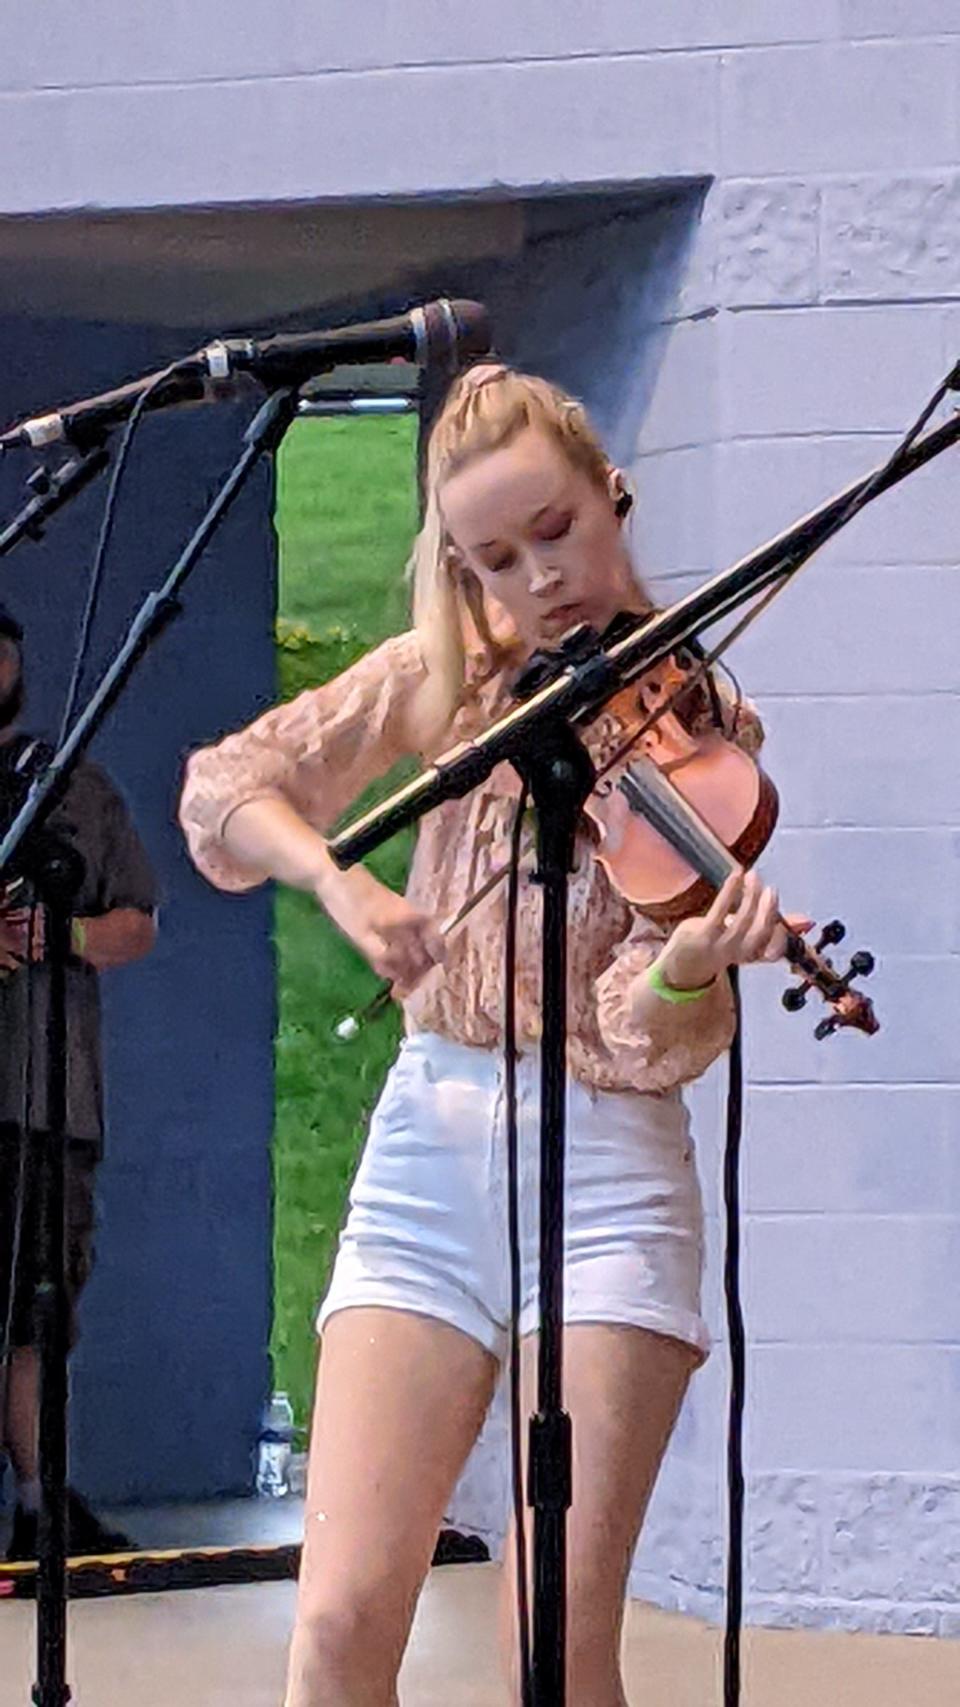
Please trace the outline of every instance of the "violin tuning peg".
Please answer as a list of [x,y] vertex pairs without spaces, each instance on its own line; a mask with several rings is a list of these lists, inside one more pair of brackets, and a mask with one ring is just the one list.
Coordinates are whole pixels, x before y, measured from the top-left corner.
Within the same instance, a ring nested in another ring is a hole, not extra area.
[[857,951],[851,956],[850,967],[850,975],[858,977],[866,977],[873,971],[876,963],[875,958],[869,951]]
[[830,1036],[838,1027],[841,1022],[837,1016],[831,1016],[820,1021],[815,1028],[814,1035],[817,1040],[823,1040]]
[[816,946],[816,952],[820,952],[824,947],[839,943],[846,936],[846,928],[840,920],[834,919],[824,926]]
[[798,986],[791,986],[784,990],[781,998],[783,1007],[790,1012],[797,1012],[806,1005],[806,986],[800,985]]

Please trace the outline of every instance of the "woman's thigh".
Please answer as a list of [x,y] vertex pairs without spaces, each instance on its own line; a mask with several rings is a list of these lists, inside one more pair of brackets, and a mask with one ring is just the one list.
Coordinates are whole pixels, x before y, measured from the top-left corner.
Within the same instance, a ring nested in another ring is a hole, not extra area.
[[[693,1347],[642,1328],[627,1325],[578,1323],[567,1326],[564,1337],[564,1406],[572,1420],[572,1506],[567,1518],[568,1639],[571,1654],[618,1645],[627,1575],[655,1480],[691,1374],[701,1358]],[[534,1403],[539,1335],[529,1335],[523,1342],[522,1399],[526,1456],[526,1419]],[[512,1525],[504,1562],[502,1619],[504,1633],[513,1642],[516,1574]],[[527,1508],[527,1534],[531,1565],[533,1514]]]
[[299,1598],[300,1617],[353,1616],[372,1611],[403,1638],[430,1560],[449,1495],[482,1424],[495,1384],[498,1369],[494,1357],[466,1334],[440,1321],[394,1308],[351,1307],[332,1314],[323,1332],[311,1442]]

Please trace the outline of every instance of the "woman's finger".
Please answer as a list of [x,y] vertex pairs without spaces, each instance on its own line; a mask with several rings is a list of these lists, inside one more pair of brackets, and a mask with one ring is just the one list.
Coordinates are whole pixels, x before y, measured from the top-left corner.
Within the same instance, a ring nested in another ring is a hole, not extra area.
[[400,984],[407,985],[417,982],[434,966],[435,960],[420,938],[403,942],[389,941],[384,944],[380,959],[383,975]]
[[776,889],[766,888],[761,892],[752,919],[744,933],[741,945],[741,953],[744,961],[763,959],[774,938],[783,931],[779,921],[779,899]]
[[754,897],[752,909],[741,914],[733,921],[723,940],[723,951],[733,962],[744,964],[756,958],[769,936],[770,927],[764,925],[758,912],[760,898]]
[[746,873],[738,867],[726,880],[719,890],[713,902],[703,918],[703,923],[712,931],[718,934],[722,931],[731,912],[735,912],[741,901]]
[[770,939],[763,952],[758,958],[768,962],[778,960],[785,957],[787,949],[787,940],[788,934],[785,925],[779,922],[774,930]]
[[424,945],[432,963],[437,964],[443,964],[446,957],[446,940],[439,928],[432,928],[424,935]]
[[748,930],[754,919],[762,890],[758,875],[753,870],[744,874],[743,882],[739,903],[734,911],[728,916],[720,937],[720,945],[725,953],[732,953],[739,949]]

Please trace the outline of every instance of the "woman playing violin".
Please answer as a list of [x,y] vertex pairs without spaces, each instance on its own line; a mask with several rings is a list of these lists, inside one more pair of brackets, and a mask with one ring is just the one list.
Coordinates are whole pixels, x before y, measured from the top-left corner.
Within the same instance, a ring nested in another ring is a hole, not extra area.
[[[218,887],[239,892],[271,877],[310,892],[403,1002],[406,1036],[374,1113],[318,1326],[322,1343],[310,1455],[306,1531],[285,1707],[390,1707],[417,1600],[451,1492],[482,1425],[508,1348],[509,1302],[502,1039],[505,896],[502,886],[449,938],[439,928],[506,858],[519,784],[510,766],[423,820],[405,896],[389,891],[364,868],[337,869],[323,835],[359,792],[404,754],[431,757],[487,724],[510,705],[509,682],[522,661],[579,621],[601,629],[619,612],[651,608],[632,566],[622,522],[630,500],[579,403],[542,380],[489,364],[456,381],[429,437],[425,518],[413,550],[414,624],[323,687],[304,693],[189,761],[180,815],[196,865]],[[727,967],[779,957],[786,941],[776,895],[751,873],[733,875],[704,913],[670,929],[622,898],[584,834],[570,885],[568,1166],[565,1244],[565,1406],[573,1418],[573,1503],[568,1522],[568,1699],[579,1707],[625,1707],[618,1652],[628,1570],[661,1461],[690,1377],[709,1351],[700,1308],[702,1209],[681,1086],[699,1076],[732,1040],[733,1010]],[[540,891],[525,872],[519,898],[517,979],[525,1413],[533,1408],[536,1343]],[[762,738],[755,712],[723,703],[727,737],[754,751]],[[584,734],[600,766],[624,736],[609,707]],[[504,1662],[514,1671],[514,1578],[509,1541],[502,1581]]]

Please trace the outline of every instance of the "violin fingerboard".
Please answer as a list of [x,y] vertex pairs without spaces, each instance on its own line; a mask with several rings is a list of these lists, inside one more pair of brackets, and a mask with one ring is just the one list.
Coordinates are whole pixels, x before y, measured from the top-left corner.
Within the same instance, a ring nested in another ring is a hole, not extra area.
[[618,782],[618,786],[632,808],[646,818],[657,831],[690,866],[718,890],[738,864],[696,811],[663,775],[651,760],[641,757],[631,762]]

